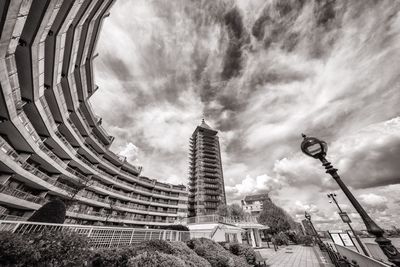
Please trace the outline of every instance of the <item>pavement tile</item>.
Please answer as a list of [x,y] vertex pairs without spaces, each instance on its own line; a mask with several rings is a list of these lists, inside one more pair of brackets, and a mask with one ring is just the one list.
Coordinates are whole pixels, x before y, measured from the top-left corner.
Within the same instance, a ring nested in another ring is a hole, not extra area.
[[276,252],[272,249],[260,249],[258,250],[263,257],[268,259],[266,262],[268,266],[273,267],[329,267],[334,266],[327,260],[320,257],[323,257],[321,253],[319,253],[318,248],[308,247],[297,245],[292,245],[285,247],[280,247]]

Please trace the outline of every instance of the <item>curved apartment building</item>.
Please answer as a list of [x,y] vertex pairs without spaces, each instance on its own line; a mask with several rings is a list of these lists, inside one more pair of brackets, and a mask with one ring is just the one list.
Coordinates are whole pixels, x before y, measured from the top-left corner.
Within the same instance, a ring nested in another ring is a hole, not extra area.
[[156,227],[172,223],[179,217],[186,217],[188,195],[185,186],[166,184],[141,176],[141,168],[132,165],[124,159],[108,150],[114,139],[101,127],[101,119],[94,114],[88,100],[97,90],[93,77],[93,59],[97,56],[94,52],[103,20],[107,17],[114,0],[2,0],[0,4],[0,79],[1,83],[0,106],[0,219],[24,220],[47,201],[55,197],[75,201],[68,207],[66,223],[95,224],[112,224]]

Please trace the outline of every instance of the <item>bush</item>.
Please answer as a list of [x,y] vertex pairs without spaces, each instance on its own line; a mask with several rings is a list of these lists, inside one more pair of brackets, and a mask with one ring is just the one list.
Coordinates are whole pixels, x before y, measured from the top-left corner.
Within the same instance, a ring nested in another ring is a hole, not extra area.
[[0,266],[25,266],[29,263],[35,262],[40,256],[35,250],[33,246],[23,237],[19,235],[14,234],[10,232],[0,232]]
[[250,264],[254,264],[256,259],[256,254],[254,250],[251,246],[243,244],[238,243],[234,243],[229,245],[229,251],[233,254],[237,256],[239,256],[243,258]]
[[166,254],[161,252],[156,251],[154,252],[145,252],[137,256],[130,259],[128,263],[128,267],[186,267],[184,261],[179,258],[175,256]]
[[312,237],[308,235],[303,235],[305,236],[299,236],[299,243],[303,244],[305,246],[312,246],[313,242],[313,238]]
[[45,204],[34,213],[27,221],[34,222],[55,223],[62,224],[64,223],[66,214],[66,207],[63,201],[59,199],[55,199]]
[[24,266],[78,266],[83,265],[90,254],[90,252],[87,241],[82,237],[77,234],[73,233],[57,231],[58,232],[49,232],[29,234],[23,235],[6,232],[1,232],[0,259],[1,265]]
[[244,259],[234,255],[227,251],[222,246],[215,242],[209,239],[203,238],[198,239],[194,239],[187,242],[188,247],[192,248],[198,255],[206,259],[210,263],[212,267],[247,267],[249,266]]
[[177,256],[183,260],[188,267],[211,267],[210,263],[205,259],[199,256],[184,243],[182,242],[173,242],[169,244],[172,246],[173,254]]
[[128,266],[128,263],[129,259],[137,255],[136,248],[134,247],[123,247],[125,248],[100,249],[96,250],[90,260],[92,264],[92,267],[104,267],[113,266],[124,267]]
[[30,242],[34,245],[35,249],[40,255],[40,257],[37,262],[38,266],[52,265],[55,266],[76,266],[83,265],[89,257],[91,253],[87,239],[73,232],[55,231],[57,232],[46,232],[38,234],[34,234],[31,236],[27,236]]
[[204,259],[200,257],[193,251],[184,243],[180,242],[170,242],[159,240],[151,240],[153,241],[148,241],[140,244],[136,246],[136,251],[139,255],[144,252],[154,252],[156,251],[176,256],[183,260],[187,266],[193,267],[197,267],[210,266],[210,264]]

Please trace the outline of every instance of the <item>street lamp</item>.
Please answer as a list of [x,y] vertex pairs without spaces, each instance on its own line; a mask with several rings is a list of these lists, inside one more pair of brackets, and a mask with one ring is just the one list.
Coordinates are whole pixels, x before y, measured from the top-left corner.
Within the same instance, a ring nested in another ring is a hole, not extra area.
[[343,212],[336,199],[336,194],[334,193],[331,193],[327,194],[328,198],[332,199],[333,201],[336,205],[339,210],[339,214],[341,217],[343,222],[347,223],[355,238],[362,250],[366,256],[370,256],[365,247],[354,230],[351,225],[351,221],[346,212]]
[[314,234],[315,234],[316,238],[317,238],[318,244],[321,250],[324,250],[324,245],[322,241],[311,220],[311,215],[305,211],[305,217],[308,221],[310,224]]
[[328,173],[333,177],[356,210],[359,214],[363,221],[366,227],[368,232],[376,237],[375,241],[380,247],[384,253],[388,258],[390,262],[394,263],[396,266],[400,266],[400,254],[396,248],[392,245],[391,241],[383,236],[384,230],[375,223],[356,199],[347,187],[343,182],[337,172],[337,171],[325,157],[327,152],[327,143],[314,137],[308,137],[303,134],[302,136],[304,139],[301,144],[301,150],[307,155],[314,158],[319,159],[326,170],[326,173]]

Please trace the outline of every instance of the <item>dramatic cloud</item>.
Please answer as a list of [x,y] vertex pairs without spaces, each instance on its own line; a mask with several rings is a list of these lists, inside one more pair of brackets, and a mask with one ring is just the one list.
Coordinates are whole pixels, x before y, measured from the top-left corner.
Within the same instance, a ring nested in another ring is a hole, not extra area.
[[[329,143],[329,158],[356,195],[375,194],[379,197],[393,195],[400,181],[400,120],[398,108],[400,103],[400,65],[400,1],[326,1],[198,0],[146,0],[122,1],[116,2],[105,22],[98,45],[99,56],[95,62],[95,80],[101,89],[91,99],[95,111],[103,117],[105,128],[117,138],[111,148],[135,163],[144,166],[143,175],[175,183],[187,183],[188,140],[204,113],[209,124],[219,130],[226,189],[229,201],[237,201],[246,194],[269,191],[273,199],[295,216],[301,216],[300,210],[314,205],[319,208],[315,215],[321,224],[334,220],[340,225],[334,207],[327,205],[326,192],[338,190],[337,184],[325,172],[319,162],[302,154],[299,148],[302,132],[322,138]],[[393,223],[397,198],[388,198],[386,212],[365,202],[368,210],[387,226]]]
[[359,196],[361,200],[362,203],[372,211],[384,211],[389,208],[388,207],[387,204],[388,200],[386,197],[377,195],[372,193],[368,193],[370,194],[363,194]]

